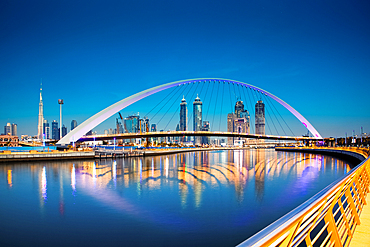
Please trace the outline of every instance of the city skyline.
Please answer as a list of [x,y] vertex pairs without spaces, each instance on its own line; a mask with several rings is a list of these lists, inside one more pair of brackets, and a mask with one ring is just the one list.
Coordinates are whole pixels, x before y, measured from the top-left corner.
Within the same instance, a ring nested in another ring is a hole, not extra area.
[[[67,2],[60,3],[35,1],[30,3],[5,2],[0,9],[2,18],[0,29],[2,36],[0,50],[3,55],[1,59],[3,65],[0,69],[0,79],[2,87],[16,85],[16,93],[4,93],[0,100],[2,107],[0,121],[4,125],[9,122],[18,124],[18,134],[37,135],[39,92],[41,77],[43,84],[43,115],[47,120],[59,119],[59,106],[56,101],[62,97],[65,101],[63,108],[63,122],[68,123],[75,120],[80,123],[111,104],[138,92],[157,85],[182,79],[212,77],[233,79],[246,82],[264,89],[278,96],[296,109],[311,122],[324,137],[352,135],[353,131],[358,135],[362,126],[364,132],[370,132],[370,114],[366,107],[370,102],[369,97],[363,97],[360,93],[369,91],[370,65],[370,33],[368,29],[370,4],[338,1],[333,4],[326,2],[294,3],[286,2],[265,2],[251,3],[242,1],[200,2],[191,1],[184,5],[180,3],[124,2],[97,3]],[[103,123],[99,131],[104,129],[115,123]]]

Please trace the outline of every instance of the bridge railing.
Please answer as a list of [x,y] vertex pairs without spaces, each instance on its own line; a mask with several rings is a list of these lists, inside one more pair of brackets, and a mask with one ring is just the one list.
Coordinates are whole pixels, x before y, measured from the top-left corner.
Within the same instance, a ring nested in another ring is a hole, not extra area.
[[237,246],[291,246],[295,247],[310,246],[348,246],[352,237],[356,227],[360,222],[359,216],[365,203],[366,194],[369,192],[370,178],[370,161],[369,157],[339,180],[334,182],[304,203],[267,227]]

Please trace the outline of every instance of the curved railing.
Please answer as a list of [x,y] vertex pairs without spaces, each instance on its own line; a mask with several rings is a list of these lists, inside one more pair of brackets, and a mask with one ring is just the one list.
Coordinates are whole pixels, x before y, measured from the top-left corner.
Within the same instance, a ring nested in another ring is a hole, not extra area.
[[353,236],[356,226],[361,223],[359,216],[365,203],[366,194],[369,192],[370,178],[370,169],[369,150],[363,149],[358,150],[350,149],[345,150],[358,151],[367,155],[367,159],[353,169],[342,178],[334,182],[304,203],[267,227],[237,246],[295,246],[348,246]]

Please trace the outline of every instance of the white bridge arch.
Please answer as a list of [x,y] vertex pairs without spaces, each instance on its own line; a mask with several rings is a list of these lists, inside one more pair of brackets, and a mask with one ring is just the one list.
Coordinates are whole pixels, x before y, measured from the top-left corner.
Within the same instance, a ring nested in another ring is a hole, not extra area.
[[89,131],[110,117],[126,107],[144,98],[161,91],[180,85],[193,83],[200,82],[207,82],[211,81],[216,82],[220,82],[237,84],[246,87],[248,87],[262,93],[271,98],[283,106],[293,114],[311,133],[314,137],[318,139],[323,139],[319,133],[301,114],[288,104],[276,96],[262,89],[246,83],[233,80],[217,78],[199,78],[197,79],[191,79],[172,82],[160,85],[140,92],[126,98],[108,107],[89,118],[79,125],[60,140],[57,143],[57,145],[67,145],[78,140]]

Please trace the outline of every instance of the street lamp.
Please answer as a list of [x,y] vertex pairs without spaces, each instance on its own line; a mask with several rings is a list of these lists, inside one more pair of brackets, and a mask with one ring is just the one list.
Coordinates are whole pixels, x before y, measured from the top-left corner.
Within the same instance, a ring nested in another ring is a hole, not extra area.
[[58,103],[60,106],[60,139],[62,139],[62,106],[64,102],[63,99],[58,99]]

